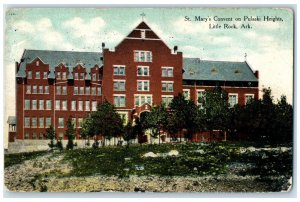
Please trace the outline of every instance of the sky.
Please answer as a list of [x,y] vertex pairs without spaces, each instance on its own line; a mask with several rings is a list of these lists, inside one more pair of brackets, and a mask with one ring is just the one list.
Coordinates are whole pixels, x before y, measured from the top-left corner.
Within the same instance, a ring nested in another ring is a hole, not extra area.
[[[183,52],[183,57],[197,57],[203,60],[238,61],[244,61],[247,53],[246,61],[254,71],[259,70],[260,76],[259,83],[261,91],[263,87],[271,87],[275,102],[283,94],[287,96],[288,103],[293,103],[293,11],[286,9],[254,8],[153,8],[53,8],[22,8],[6,10],[5,19],[4,49],[5,101],[5,122],[8,115],[15,115],[15,62],[20,60],[24,49],[56,50],[73,51],[101,51],[101,43],[105,41],[106,47],[112,49],[142,21],[141,13],[145,14],[144,20],[163,41],[171,48],[178,45],[178,50]],[[281,18],[283,21],[263,21],[264,16]],[[236,25],[238,29],[224,29],[224,24]],[[259,17],[261,21],[244,21],[245,16],[249,18]],[[208,24],[214,25],[218,24],[222,29],[210,29]],[[251,25],[251,29],[240,29],[241,24]],[[195,16],[199,16],[208,21],[194,21]],[[232,17],[232,21],[221,21],[227,19]],[[187,16],[192,21],[185,21]]]

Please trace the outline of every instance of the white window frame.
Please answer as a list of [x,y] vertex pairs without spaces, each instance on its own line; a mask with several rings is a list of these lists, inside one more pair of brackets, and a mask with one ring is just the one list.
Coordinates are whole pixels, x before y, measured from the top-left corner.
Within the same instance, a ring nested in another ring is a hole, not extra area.
[[92,101],[92,111],[97,111],[97,101]]
[[[126,80],[114,79],[113,82],[113,90],[116,91],[125,91],[126,89]],[[120,83],[123,82],[124,84],[124,89],[120,89]],[[119,84],[116,86],[119,88],[115,89],[115,83]]]
[[87,100],[85,102],[85,111],[90,111],[90,102],[91,101]]
[[26,88],[26,94],[31,94],[31,89],[32,91],[31,86],[32,85],[27,85]]
[[[68,106],[67,102],[68,104],[67,100],[62,100],[61,105],[61,109],[65,111],[69,110],[68,109],[68,107],[67,104]],[[65,107],[64,105],[65,103]]]
[[[64,121],[64,117],[59,117],[58,120],[58,128],[64,128],[64,124],[65,126]],[[61,126],[61,122],[62,120],[62,124]]]
[[[31,104],[30,100],[26,99],[24,101],[24,110],[30,110],[31,108],[30,109]],[[26,106],[27,106],[27,107],[26,108]]]
[[56,95],[61,95],[62,91],[61,93],[61,86],[56,86]]
[[[45,127],[47,128],[51,126],[51,122],[51,120],[52,122],[51,117],[46,117],[45,122]],[[50,124],[48,123],[49,121],[50,123]]]
[[79,90],[78,86],[74,86],[73,94],[75,95],[79,95]]
[[[150,67],[148,66],[137,66],[137,76],[148,77],[150,76]],[[147,75],[143,74],[145,73],[145,69],[149,70],[148,71],[148,74]],[[139,74],[139,69],[141,69],[141,74]]]
[[[38,121],[39,125],[38,123],[39,127],[40,128],[44,128],[45,126],[45,122],[43,121],[45,121],[44,117],[39,117]],[[42,123],[42,127],[41,124],[41,122]],[[42,119],[42,122],[41,121]]]
[[[37,128],[38,123],[37,118],[38,117],[32,117],[31,128]],[[35,126],[34,124],[35,122]]]
[[42,86],[38,86],[38,92],[39,94],[43,94],[44,92],[44,87]]
[[30,128],[31,124],[30,123],[30,117],[24,117],[24,128]]
[[197,106],[200,106],[200,108],[203,108],[203,103],[200,103],[198,100],[200,96],[199,97],[199,92],[205,93],[205,90],[203,89],[197,89],[196,92],[196,100]]
[[77,109],[77,101],[76,100],[72,100],[71,103],[71,111],[76,111]]
[[[126,66],[124,65],[113,65],[113,75],[116,76],[125,76],[126,74]],[[122,74],[120,73],[120,69],[123,68],[124,69],[124,73]],[[115,67],[117,70],[117,72],[115,72]]]
[[44,94],[49,94],[49,86],[44,86]]
[[[164,66],[163,65],[161,69],[162,75],[161,73],[162,77],[169,77],[170,78],[174,77],[174,67]],[[167,74],[168,75],[165,75],[163,74],[163,70],[166,70]],[[172,69],[172,75],[171,76],[168,74],[170,69],[171,71]]]
[[[38,100],[32,100],[31,107],[32,110],[37,110],[38,108],[37,104],[38,106],[37,101]],[[34,103],[35,103],[35,104],[34,105]],[[35,106],[35,107],[34,108],[34,106]]]
[[79,100],[78,103],[78,111],[83,111],[83,106],[84,108],[83,104],[84,105],[82,100]]
[[41,77],[41,75],[39,71],[38,71],[36,72],[35,73],[35,79],[40,79]]
[[[46,110],[51,110],[52,106],[52,100],[46,100]],[[48,103],[50,103],[50,108],[48,108]]]
[[[137,80],[137,91],[142,92],[149,92],[150,90],[150,80]],[[142,82],[142,88],[143,89],[139,90],[139,84],[138,86],[139,82]],[[145,90],[145,83],[148,83],[148,90]]]
[[[162,95],[161,97],[162,103],[165,103],[166,105],[168,107],[170,103],[171,103],[174,98],[174,95]],[[163,98],[168,98],[168,101],[170,97],[171,98],[173,99],[167,102],[169,103],[166,103],[163,101]]]
[[[151,94],[134,94],[134,106],[142,106],[143,105],[147,103],[150,105],[152,105],[153,101],[153,95]],[[145,103],[142,104],[142,97],[145,97]],[[148,103],[147,98],[148,97],[152,98],[150,99],[150,103]],[[138,97],[138,105],[136,103],[136,97]]]
[[39,110],[44,110],[45,108],[44,104],[44,100],[39,100]]
[[[140,50],[134,50],[134,61],[137,62],[152,62],[153,60],[153,58],[152,51]],[[142,60],[142,52],[144,55],[144,60]],[[148,57],[148,52],[150,55],[149,59]]]
[[117,112],[121,117],[122,119],[122,114],[124,116],[123,125],[126,125],[128,122],[128,112],[121,111],[117,111]]
[[228,99],[229,107],[231,108],[235,105],[231,106],[230,101],[230,96],[236,96],[236,104],[238,104],[238,93],[228,93]]
[[244,94],[245,102],[245,106],[247,103],[247,98],[245,97],[250,96],[251,96],[253,100],[255,96],[254,94]]
[[62,86],[62,87],[61,91],[62,95],[67,95],[67,88],[68,90],[67,86]]
[[[190,100],[191,96],[190,95],[190,89],[183,89],[183,96],[184,96],[186,100]],[[187,93],[187,97],[185,97],[185,92],[184,94],[185,90]]]
[[[163,92],[174,92],[174,81],[162,81],[161,84],[161,91]],[[163,89],[163,85],[164,83],[167,84],[167,89],[164,91]],[[172,91],[169,91],[168,84],[172,84]]]
[[[115,107],[121,107],[125,107],[126,105],[126,95],[124,94],[113,94],[113,102]],[[121,101],[120,103],[120,97],[124,97],[124,106],[122,105],[123,106],[120,105]],[[115,97],[119,97],[118,104],[117,106],[115,102]]]
[[95,95],[93,96],[97,95],[97,88],[96,87],[92,87],[91,90],[91,95]]
[[[84,95],[85,94],[85,90],[84,87],[79,87],[79,95]],[[83,90],[83,91],[82,92],[82,90]]]
[[55,110],[60,110],[60,100],[55,100]]
[[48,72],[43,72],[43,79],[47,79],[48,77]]
[[78,118],[78,126],[77,124],[78,128],[82,128],[83,120],[83,118]]
[[27,74],[27,79],[32,79],[32,71],[28,71]]

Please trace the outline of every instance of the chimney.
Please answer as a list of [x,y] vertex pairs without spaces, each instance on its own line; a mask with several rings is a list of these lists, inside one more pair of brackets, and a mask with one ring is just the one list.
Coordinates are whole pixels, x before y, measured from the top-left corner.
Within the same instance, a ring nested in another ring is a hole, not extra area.
[[258,80],[259,78],[259,71],[257,69],[254,73],[255,76]]
[[174,53],[177,53],[178,47],[179,46],[174,46]]
[[106,48],[105,47],[105,43],[103,41],[102,43],[102,49]]

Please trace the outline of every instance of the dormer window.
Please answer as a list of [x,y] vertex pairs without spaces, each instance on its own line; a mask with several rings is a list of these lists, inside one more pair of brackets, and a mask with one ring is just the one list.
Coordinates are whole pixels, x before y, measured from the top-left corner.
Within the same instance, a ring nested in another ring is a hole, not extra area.
[[36,61],[36,66],[39,66],[39,61]]

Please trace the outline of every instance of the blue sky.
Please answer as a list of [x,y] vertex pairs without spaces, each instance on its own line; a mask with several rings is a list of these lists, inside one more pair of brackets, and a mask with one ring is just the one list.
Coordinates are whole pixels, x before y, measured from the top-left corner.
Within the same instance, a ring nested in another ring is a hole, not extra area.
[[[255,70],[260,70],[260,87],[271,87],[275,100],[283,94],[287,96],[289,102],[292,103],[293,81],[293,13],[286,9],[270,9],[266,8],[251,9],[227,8],[223,9],[217,8],[115,8],[101,8],[97,9],[87,8],[82,9],[78,8],[50,8],[46,9],[30,8],[6,10],[5,21],[5,50],[4,54],[6,86],[6,115],[14,115],[15,98],[14,91],[15,86],[14,77],[15,73],[14,63],[20,59],[24,49],[62,50],[77,51],[100,51],[102,42],[106,42],[106,47],[113,49],[141,20],[140,13],[146,13],[145,21],[167,44],[171,48],[176,44],[185,57],[198,57],[205,60],[244,61],[244,54],[247,53],[247,63]],[[219,22],[214,21],[206,22],[184,21],[186,15],[192,19],[196,16],[215,18],[213,17],[223,18],[244,18],[244,16],[262,16],[280,17],[284,21],[274,22]],[[210,23],[222,25],[226,23],[231,24],[235,23],[238,27],[242,24],[250,24],[253,29],[213,30],[208,28]]]

